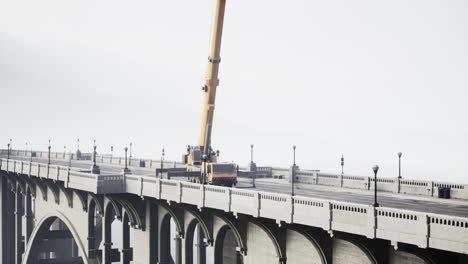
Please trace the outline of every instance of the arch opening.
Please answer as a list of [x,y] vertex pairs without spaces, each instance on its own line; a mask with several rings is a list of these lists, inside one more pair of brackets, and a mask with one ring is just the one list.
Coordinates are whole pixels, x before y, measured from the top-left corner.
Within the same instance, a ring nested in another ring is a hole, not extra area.
[[215,260],[214,263],[225,264],[238,264],[242,263],[242,255],[236,250],[240,247],[237,243],[237,239],[232,229],[228,225],[224,225],[219,231],[216,236],[215,242],[214,255]]
[[185,241],[185,264],[200,264],[213,263],[212,259],[213,247],[208,247],[207,238],[206,240],[205,234],[201,225],[198,220],[194,219],[189,223],[186,230]]
[[163,217],[160,228],[160,254],[159,252],[160,259],[160,263],[181,263],[182,258],[181,249],[181,238],[179,234],[180,233],[174,220],[169,213]]
[[30,251],[26,263],[29,264],[64,263],[87,263],[81,253],[78,249],[78,245],[67,225],[58,217],[50,217],[44,221],[37,231],[30,247]]

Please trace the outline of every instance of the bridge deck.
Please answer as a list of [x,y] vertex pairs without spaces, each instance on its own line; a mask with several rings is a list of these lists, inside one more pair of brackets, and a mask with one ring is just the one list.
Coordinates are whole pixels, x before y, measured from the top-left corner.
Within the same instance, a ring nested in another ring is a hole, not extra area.
[[[399,209],[461,217],[468,217],[468,202],[459,200],[445,200],[423,197],[390,194],[383,192],[379,192],[378,197],[378,201],[380,205],[385,207]],[[374,200],[373,193],[368,192],[364,193],[350,189],[332,190],[332,187],[326,187],[314,185],[296,184],[295,194],[307,197],[317,198],[368,205],[372,204]],[[251,180],[241,178],[237,188],[286,194],[290,194],[291,186],[282,180],[260,179],[256,179],[256,188],[251,188]],[[123,167],[118,165],[102,164],[98,163],[102,175],[108,174],[111,175],[121,174]],[[135,167],[129,167],[134,175],[155,176],[155,169]],[[72,160],[72,167],[88,170],[92,163],[89,161],[82,161]],[[70,161],[56,160],[50,161],[54,165],[68,166]],[[34,162],[48,163],[46,159],[34,158]],[[171,177],[171,179],[184,181],[188,180],[184,177]],[[24,157],[14,157],[15,160],[21,160],[28,161],[31,159]]]

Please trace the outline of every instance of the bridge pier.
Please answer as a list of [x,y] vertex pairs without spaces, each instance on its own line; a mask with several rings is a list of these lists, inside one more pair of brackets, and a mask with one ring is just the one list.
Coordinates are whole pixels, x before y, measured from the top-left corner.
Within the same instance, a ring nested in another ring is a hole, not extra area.
[[5,172],[0,172],[0,184],[1,214],[0,220],[1,226],[1,242],[0,251],[2,263],[15,263],[15,216],[13,213],[15,210],[15,196],[9,183]]
[[17,185],[15,195],[15,213],[14,211],[15,217],[15,247],[16,251],[15,258],[15,263],[17,264],[21,264],[24,247],[23,246],[24,244],[22,232],[22,219],[24,211],[23,204],[23,194],[21,193],[21,189],[18,187],[19,183],[17,183]]

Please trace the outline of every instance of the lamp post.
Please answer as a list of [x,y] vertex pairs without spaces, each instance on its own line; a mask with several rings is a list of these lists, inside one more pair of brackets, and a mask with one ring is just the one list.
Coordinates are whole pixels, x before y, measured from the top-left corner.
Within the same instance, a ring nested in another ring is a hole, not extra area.
[[25,143],[25,156],[27,156],[28,144],[27,140]]
[[51,155],[51,141],[49,138],[48,143],[49,143],[48,146],[48,165],[52,164],[51,163],[50,161]]
[[255,179],[256,181],[256,166],[253,161],[253,149],[254,145],[252,144],[250,145],[251,153],[251,157],[250,170],[252,174],[252,187],[255,188],[256,188]]
[[91,169],[93,174],[100,174],[100,169],[98,165],[97,167],[97,149],[96,140],[94,140],[93,153],[93,165]]
[[251,151],[251,163],[253,163],[253,149],[254,145],[252,144],[250,145]]
[[77,138],[77,145],[76,156],[76,160],[80,160],[81,158],[80,144],[80,140],[81,139]]
[[399,171],[398,178],[400,179],[402,178],[401,173],[401,160],[402,152],[398,152],[399,166]]
[[160,177],[162,180],[163,170],[163,166],[165,151],[163,147],[162,149],[161,162],[160,166],[161,164],[161,168]]
[[115,147],[111,146],[111,152],[110,163],[112,163],[113,155],[114,148]]
[[130,146],[130,150],[129,159],[130,157],[129,161],[129,165],[131,165],[132,155],[132,145],[133,145],[131,141],[129,145]]
[[64,145],[63,159],[65,159],[66,153],[66,145]]
[[10,155],[10,149],[11,143],[8,143],[7,146],[7,158],[9,161]]
[[9,141],[8,146],[7,156],[8,154],[7,158],[9,159],[11,154],[12,144],[12,140],[10,137]]
[[294,145],[293,148],[293,165],[291,171],[291,196],[294,196],[294,185],[295,177],[296,161],[296,145]]
[[97,152],[96,151],[97,147],[96,144],[96,140],[94,140],[93,149],[93,165],[95,168],[96,164],[96,156]]
[[126,147],[124,148],[125,154],[125,166],[124,171],[127,171],[128,170],[127,161],[127,155],[128,147]]
[[378,165],[374,165],[372,169],[373,169],[374,175],[374,202],[373,206],[375,207],[379,207],[379,205],[377,201],[377,175],[379,168],[379,166]]
[[343,176],[344,172],[344,157],[342,153],[341,162],[342,171],[341,173]]

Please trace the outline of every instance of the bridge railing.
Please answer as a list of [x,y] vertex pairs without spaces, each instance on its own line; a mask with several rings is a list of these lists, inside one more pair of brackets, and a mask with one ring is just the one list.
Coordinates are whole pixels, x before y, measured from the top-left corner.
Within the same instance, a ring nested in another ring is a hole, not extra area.
[[128,175],[126,179],[126,192],[143,196],[147,196],[179,203],[184,203],[221,210],[235,214],[242,214],[273,219],[278,223],[294,223],[318,227],[330,232],[338,231],[362,235],[371,238],[377,238],[416,245],[422,248],[429,247],[448,250],[447,243],[451,244],[450,249],[463,254],[468,254],[468,218],[455,217],[382,207],[375,208],[371,205],[360,204],[307,197],[235,188],[205,185],[174,180],[160,179],[148,176]]
[[[441,215],[382,207],[375,207],[368,205],[275,193],[190,183],[176,180],[161,179],[149,176],[129,175],[97,175],[62,166],[50,165],[32,162],[0,159],[0,170],[63,182],[66,187],[96,193],[127,193],[175,202],[195,205],[200,208],[205,207],[222,210],[236,214],[243,214],[273,219],[278,223],[294,223],[318,227],[331,233],[337,231],[363,235],[369,238],[376,238],[416,245],[422,248],[428,247],[456,252],[468,255],[468,218]],[[427,186],[423,182],[411,184]]]
[[[379,191],[405,194],[412,195],[430,196],[437,197],[439,188],[450,188],[450,197],[452,198],[468,200],[468,184],[420,180],[403,178],[403,179],[383,177],[379,177],[377,180],[377,187]],[[318,171],[310,171],[297,169],[295,173],[295,180],[299,183],[316,185],[333,186],[341,188],[345,188],[367,190],[374,190],[374,177],[351,175],[343,174],[345,175],[338,174],[326,173]],[[277,168],[271,167],[272,171],[272,175],[281,175],[287,178],[290,178],[290,171],[283,168]]]
[[78,168],[69,167],[56,165],[25,161],[11,160],[1,158],[0,161],[0,170],[1,170],[24,175],[53,180],[58,182],[62,182],[66,188],[72,188],[95,193],[121,193],[125,191],[125,183],[123,175],[103,175],[93,174],[89,172],[83,172]]
[[[462,184],[445,182],[405,179],[378,177],[378,190],[388,192],[412,195],[417,195],[437,197],[439,188],[449,187],[451,198],[468,200],[468,184]],[[325,173],[315,170],[302,170],[298,169],[296,172],[296,181],[299,183],[329,186],[333,186],[341,188],[346,188],[366,190],[373,190],[373,177],[342,174]],[[285,178],[290,177],[290,169],[277,167],[257,167],[258,172],[266,177]],[[161,161],[157,160],[132,158],[129,163],[133,166],[151,168],[161,168]],[[124,157],[115,156],[107,154],[98,154],[96,157],[98,163],[112,164],[124,166]],[[30,156],[33,152],[38,158],[48,158],[48,152],[42,151],[10,150],[10,156]],[[51,152],[51,159],[67,160],[76,158],[73,153],[63,152]],[[182,163],[173,161],[163,161],[164,168],[180,168],[185,166]],[[4,149],[0,149],[0,155],[5,156],[8,151]]]

